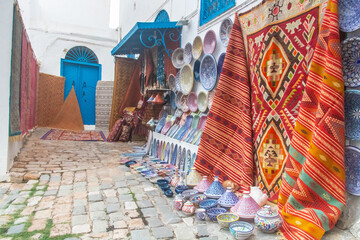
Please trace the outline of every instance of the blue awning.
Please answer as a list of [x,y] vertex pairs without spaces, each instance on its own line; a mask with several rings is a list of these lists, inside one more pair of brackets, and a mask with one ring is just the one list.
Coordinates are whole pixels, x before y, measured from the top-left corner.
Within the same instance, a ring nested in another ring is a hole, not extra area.
[[180,47],[180,43],[182,26],[176,26],[177,22],[137,22],[133,28],[129,32],[117,45],[111,52],[112,55],[135,54],[140,54],[144,48],[150,48],[162,45],[169,56],[176,49],[167,49],[166,42],[170,40],[174,42],[178,41]]

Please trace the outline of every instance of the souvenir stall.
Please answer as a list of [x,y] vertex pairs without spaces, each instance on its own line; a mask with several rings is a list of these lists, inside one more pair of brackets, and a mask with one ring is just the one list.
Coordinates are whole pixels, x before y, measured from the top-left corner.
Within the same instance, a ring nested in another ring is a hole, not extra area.
[[[161,112],[158,123],[150,122],[155,125],[155,130],[150,132],[146,148],[134,148],[134,153],[123,154],[122,163],[143,175],[161,188],[166,196],[173,197],[173,186],[175,191],[174,208],[190,216],[195,213],[199,220],[217,221],[222,227],[229,229],[236,239],[246,239],[254,233],[252,222],[264,233],[280,232],[285,239],[321,239],[325,233],[334,227],[345,207],[345,190],[353,195],[360,196],[360,170],[358,162],[359,151],[354,140],[359,140],[358,91],[352,88],[359,87],[360,77],[360,31],[349,33],[360,28],[360,21],[355,21],[360,12],[360,2],[343,0],[315,1],[263,1],[246,13],[237,13],[233,21],[226,19],[221,23],[218,35],[210,29],[203,38],[196,36],[193,42],[175,50],[172,55],[172,62],[178,72],[167,77],[172,110]],[[226,54],[220,54],[218,62],[213,55],[219,41],[227,47]]]

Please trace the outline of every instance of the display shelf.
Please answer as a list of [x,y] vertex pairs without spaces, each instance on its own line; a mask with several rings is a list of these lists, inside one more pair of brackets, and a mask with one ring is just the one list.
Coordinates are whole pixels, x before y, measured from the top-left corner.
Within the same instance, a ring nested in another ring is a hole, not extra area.
[[190,150],[192,154],[193,153],[196,153],[197,155],[198,147],[199,146],[195,145],[182,141],[178,140],[162,134],[161,133],[153,132],[153,139],[158,140],[162,142],[166,142],[168,145],[168,143],[176,145],[181,146],[182,149]]

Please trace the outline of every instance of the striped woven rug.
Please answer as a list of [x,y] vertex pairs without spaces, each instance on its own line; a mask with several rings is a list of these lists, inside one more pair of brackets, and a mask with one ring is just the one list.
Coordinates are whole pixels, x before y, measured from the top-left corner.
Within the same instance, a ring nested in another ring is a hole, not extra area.
[[96,92],[96,114],[95,116],[96,120],[95,125],[96,123],[96,129],[105,129],[107,130],[109,126],[111,110],[113,91],[114,82],[112,81],[100,81],[97,83]]

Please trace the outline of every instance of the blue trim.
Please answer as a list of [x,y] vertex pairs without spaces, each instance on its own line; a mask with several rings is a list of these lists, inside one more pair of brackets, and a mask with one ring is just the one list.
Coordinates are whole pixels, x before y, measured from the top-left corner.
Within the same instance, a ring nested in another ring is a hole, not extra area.
[[[201,26],[205,24],[221,14],[225,12],[236,5],[235,0],[201,0],[200,19],[200,26]],[[215,9],[209,9],[212,7],[208,6],[212,4],[213,5]]]
[[169,16],[166,10],[161,10],[158,14],[154,21],[155,22],[169,22],[170,20]]
[[99,73],[98,78],[100,82],[101,79],[102,65],[100,64],[91,63],[81,62],[74,61],[66,59],[61,59],[61,63],[60,76],[63,76],[63,64],[66,63],[70,63],[82,65],[88,66],[99,67]]

